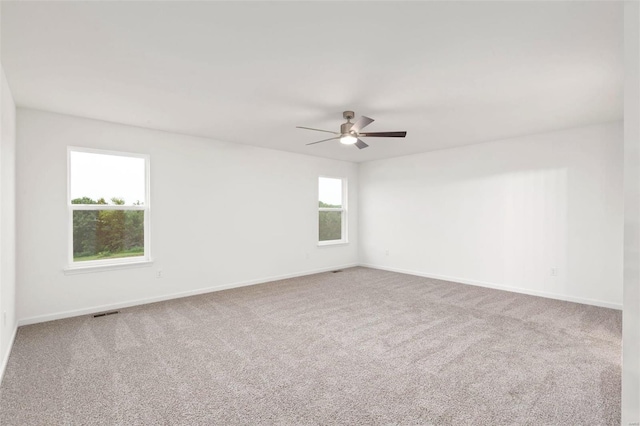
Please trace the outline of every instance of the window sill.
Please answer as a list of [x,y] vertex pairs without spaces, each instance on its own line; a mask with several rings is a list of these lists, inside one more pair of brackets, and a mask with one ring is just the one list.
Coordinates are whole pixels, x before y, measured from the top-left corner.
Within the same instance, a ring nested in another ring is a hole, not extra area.
[[348,241],[340,240],[333,240],[331,241],[325,241],[319,242],[316,244],[320,247],[326,246],[345,245],[349,244],[349,242]]
[[86,273],[90,273],[114,270],[135,268],[148,267],[153,265],[154,261],[152,260],[143,260],[141,261],[105,264],[81,266],[69,266],[63,269],[65,275],[70,275]]

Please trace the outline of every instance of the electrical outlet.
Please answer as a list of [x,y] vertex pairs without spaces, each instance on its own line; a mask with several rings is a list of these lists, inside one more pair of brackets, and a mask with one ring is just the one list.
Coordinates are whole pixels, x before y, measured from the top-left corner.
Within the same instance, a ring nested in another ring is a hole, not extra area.
[[158,270],[156,273],[156,278],[163,278],[163,272],[162,270]]
[[551,276],[557,276],[558,274],[558,269],[554,267],[555,268],[551,268],[550,273]]
[[7,314],[5,310],[2,315],[2,322],[3,326],[6,326],[7,324]]
[[385,250],[385,256],[389,256],[389,250],[387,250],[389,249]]
[[305,259],[309,259],[310,257],[309,253],[307,251],[305,254]]

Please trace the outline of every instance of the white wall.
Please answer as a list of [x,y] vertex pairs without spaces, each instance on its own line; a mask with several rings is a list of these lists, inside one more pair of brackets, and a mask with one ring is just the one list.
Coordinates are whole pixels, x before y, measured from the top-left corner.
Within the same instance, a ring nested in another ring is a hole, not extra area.
[[[18,193],[18,316],[21,324],[169,297],[177,294],[210,290],[243,283],[267,281],[273,278],[306,273],[357,264],[357,168],[356,164],[192,137],[19,108],[17,121],[18,137],[17,165]],[[65,275],[63,270],[67,264],[67,169],[66,150],[68,145],[151,154],[151,252],[155,262],[152,267],[72,275]],[[345,177],[349,181],[350,241],[348,245],[317,247],[317,180],[319,175]],[[162,269],[164,277],[159,279],[154,276]]]
[[3,71],[0,64],[0,95],[1,99],[0,110],[0,262],[0,381],[3,375],[17,327],[15,318],[16,292],[16,278],[15,257],[16,253],[15,212],[16,207],[15,196],[15,150],[16,146],[15,129],[15,105]]
[[623,333],[622,398],[622,425],[640,424],[640,39],[640,5],[636,2],[625,2],[625,59],[624,136],[625,159],[624,164],[624,198],[625,204],[624,227],[624,288]]
[[[360,168],[359,226],[361,264],[461,282],[620,308],[622,303],[623,165],[623,141],[622,122],[612,123],[492,142],[452,149],[365,163]],[[557,269],[557,276],[551,276],[551,268]]]

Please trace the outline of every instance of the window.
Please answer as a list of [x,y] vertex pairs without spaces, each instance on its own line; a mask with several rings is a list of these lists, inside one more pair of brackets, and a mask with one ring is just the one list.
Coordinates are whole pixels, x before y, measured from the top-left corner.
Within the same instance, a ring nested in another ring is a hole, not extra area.
[[149,240],[149,157],[145,155],[69,147],[68,152],[68,198],[69,220],[69,264],[71,268],[131,263],[150,260]]
[[346,205],[345,201],[346,185],[346,180],[335,178],[319,177],[319,244],[323,245],[328,244],[343,243],[347,243],[346,222]]

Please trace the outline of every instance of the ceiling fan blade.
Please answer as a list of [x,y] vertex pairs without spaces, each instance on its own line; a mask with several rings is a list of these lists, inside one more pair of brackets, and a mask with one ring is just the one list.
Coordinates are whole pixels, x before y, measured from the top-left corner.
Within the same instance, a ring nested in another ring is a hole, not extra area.
[[332,131],[325,130],[312,128],[308,127],[298,126],[296,126],[296,128],[305,129],[309,130],[325,132],[334,134],[339,135],[340,133]]
[[360,138],[361,137],[406,137],[407,132],[405,131],[400,131],[396,132],[381,132],[363,133],[359,133]]
[[365,116],[362,116],[352,125],[350,130],[354,131],[358,133],[360,132],[360,130],[372,123],[374,120],[370,118]]
[[369,145],[364,142],[360,139],[357,139],[355,146],[359,148],[359,149],[363,149],[369,146]]
[[306,145],[310,145],[315,144],[332,140],[338,139],[341,137],[337,136],[339,137],[335,137],[327,139],[314,142],[306,144]]

